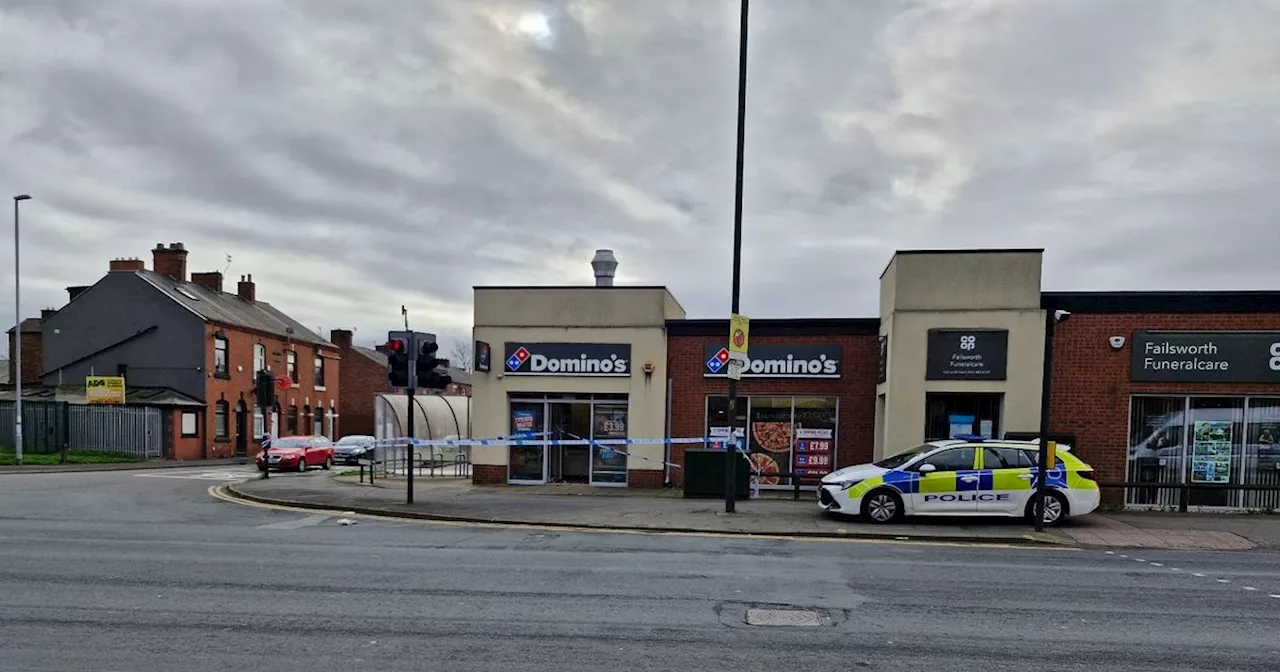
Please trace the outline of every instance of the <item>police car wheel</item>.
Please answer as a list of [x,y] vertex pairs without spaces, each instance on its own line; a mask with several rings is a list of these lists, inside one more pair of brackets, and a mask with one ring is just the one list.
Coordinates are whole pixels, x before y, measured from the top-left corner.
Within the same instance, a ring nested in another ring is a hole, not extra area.
[[872,492],[865,496],[862,503],[862,516],[865,520],[875,523],[886,523],[897,519],[902,515],[903,505],[901,498],[893,491],[886,489],[880,489]]
[[[1068,510],[1068,505],[1064,496],[1057,492],[1049,490],[1045,501],[1044,508],[1043,525],[1052,527],[1060,524],[1067,518]],[[1026,515],[1028,519],[1034,521],[1036,505],[1034,496],[1029,503]]]

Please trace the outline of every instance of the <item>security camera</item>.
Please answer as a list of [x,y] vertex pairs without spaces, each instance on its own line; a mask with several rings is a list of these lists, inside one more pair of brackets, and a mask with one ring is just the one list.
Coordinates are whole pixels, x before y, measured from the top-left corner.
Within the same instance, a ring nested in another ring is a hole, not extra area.
[[1119,350],[1123,348],[1125,344],[1126,340],[1124,336],[1112,336],[1108,338],[1110,347],[1114,350]]
[[1071,315],[1071,311],[1059,310],[1054,310],[1054,317],[1055,321],[1059,323],[1067,321]]

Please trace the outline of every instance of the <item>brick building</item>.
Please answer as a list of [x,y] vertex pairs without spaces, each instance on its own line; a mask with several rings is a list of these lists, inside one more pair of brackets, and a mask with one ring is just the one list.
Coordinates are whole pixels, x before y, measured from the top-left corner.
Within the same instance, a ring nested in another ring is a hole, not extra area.
[[[766,319],[751,322],[750,358],[761,371],[746,370],[739,385],[740,411],[737,426],[750,435],[747,446],[763,472],[793,473],[808,477],[872,459],[879,324],[877,319]],[[672,398],[670,428],[672,436],[695,437],[724,433],[727,428],[727,383],[723,370],[710,364],[719,350],[727,346],[729,320],[684,320],[668,322],[667,356]],[[810,434],[804,447],[823,449],[798,453],[789,441],[785,448],[762,445],[755,432],[746,432],[749,419],[753,430],[758,422],[781,422],[798,427],[797,434]],[[835,361],[833,373],[811,373],[807,368],[770,366],[773,361]],[[683,464],[685,444],[671,445],[671,462]],[[761,485],[787,485],[791,481],[786,477],[764,477]],[[671,469],[669,479],[676,487],[683,484],[683,469]]]
[[[24,387],[39,386],[40,380],[43,333],[41,327],[42,321],[57,311],[51,309],[44,309],[40,318],[25,318],[20,325],[22,337],[22,377]],[[8,348],[9,358],[5,361],[6,375],[4,383],[8,385],[16,384],[16,336],[18,329],[11,327],[8,331]]]
[[[389,386],[387,378],[388,361],[385,355],[373,348],[355,345],[353,341],[354,334],[351,330],[335,329],[330,331],[330,341],[336,346],[343,361],[343,384],[337,407],[343,420],[343,435],[374,435],[375,416],[374,405],[377,394],[397,394],[403,391]],[[443,393],[447,395],[471,396],[470,373],[450,366],[449,373],[453,381]],[[436,394],[440,392],[418,389],[417,394]]]
[[[129,398],[145,391],[198,402],[200,408],[176,407],[164,419],[164,456],[179,459],[212,458],[254,454],[264,433],[335,435],[338,431],[337,401],[340,391],[340,358],[336,347],[257,296],[257,287],[251,276],[241,276],[233,293],[224,291],[222,272],[187,273],[187,250],[180,242],[153,248],[151,270],[139,259],[110,260],[108,273],[92,285],[68,287],[69,303],[41,320],[40,382],[47,387],[83,385],[87,376],[124,376]],[[254,407],[254,373],[262,368],[293,379],[292,389],[277,393],[278,406],[269,410]]]
[[[476,288],[475,336],[485,355],[475,374],[477,437],[523,434],[561,440],[476,450],[475,481],[521,483],[579,479],[598,484],[655,485],[658,444],[673,437],[710,443],[738,427],[767,487],[787,487],[786,473],[814,476],[828,469],[890,456],[928,441],[974,434],[993,438],[1038,437],[1046,339],[1052,352],[1050,431],[1095,468],[1106,500],[1137,506],[1191,506],[1280,509],[1280,493],[1250,487],[1280,485],[1280,292],[1042,292],[1043,250],[900,250],[881,273],[879,316],[865,319],[756,319],[751,324],[748,366],[739,387],[743,400],[736,423],[729,423],[723,370],[727,320],[689,320],[663,287],[616,287],[597,270],[597,286]],[[574,455],[564,438],[627,436],[627,478],[605,468],[617,452],[598,445]],[[679,466],[690,444],[671,443],[664,459]],[[681,467],[665,465],[661,482],[682,485]]]

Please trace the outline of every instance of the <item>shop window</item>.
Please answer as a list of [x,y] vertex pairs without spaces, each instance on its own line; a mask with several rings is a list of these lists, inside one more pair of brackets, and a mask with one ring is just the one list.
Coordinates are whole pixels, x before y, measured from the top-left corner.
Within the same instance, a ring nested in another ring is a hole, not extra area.
[[[592,464],[591,479],[593,483],[608,484],[625,484],[627,480],[627,458],[625,454],[626,446],[618,445],[598,445],[592,447]],[[607,404],[595,403],[593,411],[592,440],[611,439],[626,439],[628,431],[628,407],[624,404]]]
[[[739,399],[737,428],[745,434],[747,448],[754,470],[759,472],[761,486],[786,486],[791,483],[790,473],[802,478],[802,483],[808,485],[831,471],[836,462],[835,450],[838,426],[838,399],[830,397],[753,396]],[[711,395],[707,400],[706,421],[707,436],[714,437],[728,436],[729,430],[728,397]]]
[[[1247,428],[1246,433],[1247,441],[1244,452],[1244,468],[1241,481],[1246,485],[1280,486],[1280,398],[1250,398],[1247,403],[1246,418]],[[1280,491],[1245,491],[1243,506],[1250,509],[1269,510],[1280,509]]]
[[[545,444],[541,443],[533,445],[511,445],[509,449],[509,480],[541,482],[546,479],[545,466]],[[536,402],[522,402],[512,401],[510,405],[511,417],[511,435],[517,439],[534,440],[544,438],[545,426],[545,403],[540,401]]]
[[[926,399],[925,436],[927,441],[952,439],[959,435],[979,435],[990,438],[998,438],[1000,434],[1000,413],[1004,395],[996,393],[928,393]],[[885,451],[890,452],[896,447],[887,446]]]
[[[1244,398],[1195,397],[1190,400],[1190,422],[1187,447],[1189,482],[1225,485],[1240,483],[1244,448]],[[1190,490],[1188,502],[1191,506],[1240,506],[1237,490]]]
[[222,441],[229,440],[228,412],[229,408],[228,404],[225,400],[221,400],[215,403],[215,439]]
[[[1127,480],[1146,484],[1161,485],[1182,483],[1183,449],[1186,431],[1185,415],[1186,397],[1153,397],[1132,397],[1130,408],[1130,421]],[[1127,503],[1141,505],[1177,505],[1178,490],[1148,487],[1130,489],[1126,495]]]

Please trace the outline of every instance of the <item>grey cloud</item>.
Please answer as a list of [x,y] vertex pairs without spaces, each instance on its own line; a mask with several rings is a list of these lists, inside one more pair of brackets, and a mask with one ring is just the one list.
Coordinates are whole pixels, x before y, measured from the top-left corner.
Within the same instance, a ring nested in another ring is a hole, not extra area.
[[[693,316],[723,315],[728,309],[735,128],[737,3],[733,0],[555,1],[387,0],[375,11],[343,0],[275,0],[230,13],[219,3],[45,1],[7,2],[0,20],[22,23],[0,46],[6,86],[1,88],[0,182],[37,197],[24,206],[24,305],[60,304],[65,286],[92,281],[114,256],[144,256],[155,240],[188,240],[194,266],[236,255],[232,273],[254,272],[263,295],[308,325],[357,326],[368,339],[398,323],[400,304],[410,305],[418,325],[465,341],[472,284],[591,281],[587,263],[595,247],[614,247],[625,277],[670,286]],[[966,3],[763,0],[752,4],[742,309],[759,316],[874,315],[877,276],[896,247],[1039,246],[1047,248],[1045,285],[1056,289],[1277,287],[1272,258],[1280,193],[1272,168],[1280,151],[1280,20],[1275,3],[1115,0],[1056,3]],[[500,30],[497,24],[543,7],[555,37],[546,43]]]

